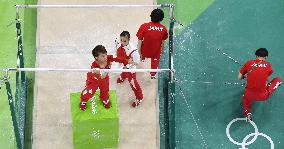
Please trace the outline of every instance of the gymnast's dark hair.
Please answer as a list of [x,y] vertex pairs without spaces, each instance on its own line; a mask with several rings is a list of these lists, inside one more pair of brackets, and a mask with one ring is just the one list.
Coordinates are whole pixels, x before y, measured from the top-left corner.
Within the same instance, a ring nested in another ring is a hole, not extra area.
[[126,38],[130,39],[130,33],[127,31],[123,31],[120,35],[120,37],[128,37]]
[[268,50],[265,48],[260,48],[256,50],[255,55],[259,57],[267,57],[268,55]]
[[106,54],[107,52],[107,51],[104,46],[100,45],[98,45],[92,50],[92,54],[94,57],[95,58],[99,56],[99,54]]
[[151,13],[150,18],[151,16],[151,21],[154,22],[161,22],[164,18],[164,12],[160,9],[156,8],[158,9],[154,9]]

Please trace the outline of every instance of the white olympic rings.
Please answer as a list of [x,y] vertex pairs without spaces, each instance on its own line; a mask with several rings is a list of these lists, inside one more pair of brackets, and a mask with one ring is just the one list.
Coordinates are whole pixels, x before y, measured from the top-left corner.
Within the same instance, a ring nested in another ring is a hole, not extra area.
[[[242,142],[238,142],[234,140],[231,136],[229,130],[230,132],[230,128],[233,123],[237,121],[247,121],[247,119],[245,118],[237,118],[233,119],[227,126],[226,129],[226,134],[230,141],[235,144],[241,146],[241,148],[239,149],[248,149],[245,147],[255,142],[258,136],[262,136],[266,138],[270,143],[271,145],[271,149],[274,149],[274,144],[271,138],[267,135],[263,133],[260,133],[256,125],[253,121],[249,121],[249,122],[254,128],[255,132],[253,133],[251,133],[247,135],[246,136],[243,140]],[[247,140],[252,137],[253,135],[253,137],[248,143]]]

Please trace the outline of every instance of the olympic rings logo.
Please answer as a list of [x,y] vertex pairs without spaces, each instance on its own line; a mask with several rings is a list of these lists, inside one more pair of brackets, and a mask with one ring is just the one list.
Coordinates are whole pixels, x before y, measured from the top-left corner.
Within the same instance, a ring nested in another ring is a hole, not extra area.
[[[242,147],[238,149],[249,149],[245,147],[255,142],[258,136],[262,136],[266,138],[270,143],[271,145],[271,149],[274,149],[274,144],[271,138],[265,134],[264,133],[260,133],[256,125],[253,121],[249,121],[250,124],[254,127],[255,131],[254,133],[251,133],[246,136],[242,141],[243,142],[238,142],[234,140],[231,136],[229,130],[230,132],[230,128],[233,123],[237,121],[246,121],[246,118],[236,118],[234,119],[227,125],[226,130],[226,134],[230,141],[235,144],[240,146]],[[253,137],[251,140],[247,142],[248,139],[250,138]]]

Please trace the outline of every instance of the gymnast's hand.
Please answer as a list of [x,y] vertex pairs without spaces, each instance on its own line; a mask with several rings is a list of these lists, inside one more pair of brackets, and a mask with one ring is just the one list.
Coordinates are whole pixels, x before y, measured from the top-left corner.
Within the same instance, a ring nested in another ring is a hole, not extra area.
[[100,69],[98,68],[93,68],[91,72],[93,73],[100,74]]
[[134,64],[134,62],[132,58],[131,57],[128,61],[128,64]]

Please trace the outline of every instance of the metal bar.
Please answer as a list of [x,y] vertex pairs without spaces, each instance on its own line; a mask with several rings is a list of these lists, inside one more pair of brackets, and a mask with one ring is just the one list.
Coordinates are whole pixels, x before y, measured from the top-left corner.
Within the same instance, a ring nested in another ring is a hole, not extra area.
[[16,8],[100,8],[104,7],[105,8],[111,8],[118,7],[116,8],[131,7],[162,7],[162,8],[166,7],[170,7],[172,5],[170,4],[163,4],[159,5],[15,5]]
[[[173,41],[174,23],[175,20],[174,19],[173,13],[174,5],[170,5],[170,13],[169,11],[170,15],[169,13],[170,17],[170,19],[171,23],[170,21],[169,36],[169,68],[172,70],[174,70],[173,57],[173,45],[174,47],[173,43],[174,45]],[[173,82],[174,80],[174,71],[171,71],[170,74],[170,81]]]
[[166,140],[167,139],[169,144],[168,148],[170,149],[174,149],[176,148],[175,131],[175,101],[174,103],[175,97],[174,98],[175,89],[175,85],[174,80],[175,82],[174,73],[174,57],[173,59],[174,51],[174,43],[173,39],[174,31],[174,22],[175,24],[174,15],[174,6],[172,3],[170,6],[169,14],[170,18],[169,37],[169,67],[172,71],[169,72],[170,80],[169,79],[168,90],[168,98],[164,99],[167,100],[164,102],[168,103],[168,106],[164,108],[168,108],[167,112],[169,112],[166,114],[168,117],[169,122],[168,127],[168,136],[166,136]]
[[[172,71],[169,69],[74,69],[56,68],[7,68],[9,72],[10,71],[24,71],[41,72],[49,71],[52,72],[90,72],[94,70],[100,71],[103,72],[159,72]],[[5,70],[7,69],[3,69],[3,71]]]
[[16,21],[19,20],[19,9],[20,8],[16,7]]

